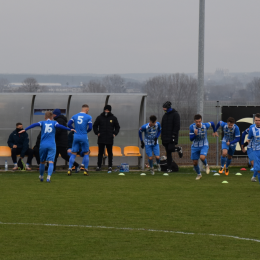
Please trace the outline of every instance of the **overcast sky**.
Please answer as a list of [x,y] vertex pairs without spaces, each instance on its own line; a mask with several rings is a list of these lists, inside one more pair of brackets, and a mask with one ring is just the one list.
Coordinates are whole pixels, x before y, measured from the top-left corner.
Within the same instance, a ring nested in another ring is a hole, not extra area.
[[[54,0],[0,0],[1,7],[0,12],[0,73],[100,73],[104,74],[119,73],[160,73],[197,72],[199,0]],[[205,60],[205,72],[214,72],[216,68],[225,68],[232,72],[247,72],[260,71],[260,0],[206,0]]]

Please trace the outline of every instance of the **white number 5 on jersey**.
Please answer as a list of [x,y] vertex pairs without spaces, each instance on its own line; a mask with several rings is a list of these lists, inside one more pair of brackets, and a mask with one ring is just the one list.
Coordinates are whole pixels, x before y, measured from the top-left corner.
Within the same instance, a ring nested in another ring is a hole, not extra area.
[[85,116],[78,116],[78,121],[77,122],[78,124],[82,124],[83,120],[83,117]]
[[50,126],[53,124],[45,124],[45,133],[51,133],[52,132],[52,128]]

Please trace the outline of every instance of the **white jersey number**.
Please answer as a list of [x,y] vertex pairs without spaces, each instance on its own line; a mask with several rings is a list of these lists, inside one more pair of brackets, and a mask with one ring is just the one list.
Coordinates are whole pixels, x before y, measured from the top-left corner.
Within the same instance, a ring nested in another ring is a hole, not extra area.
[[83,120],[83,117],[85,116],[78,116],[78,121],[77,122],[78,124],[82,124]]
[[52,128],[50,126],[53,124],[45,124],[45,133],[51,133],[52,132]]

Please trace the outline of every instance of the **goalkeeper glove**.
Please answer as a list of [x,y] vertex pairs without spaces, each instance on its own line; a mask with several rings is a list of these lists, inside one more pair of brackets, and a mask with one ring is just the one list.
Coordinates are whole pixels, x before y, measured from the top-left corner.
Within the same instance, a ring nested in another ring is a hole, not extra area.
[[158,138],[156,138],[158,137],[154,138],[154,145],[158,144],[157,143]]
[[143,150],[145,145],[143,141],[141,141],[141,147]]

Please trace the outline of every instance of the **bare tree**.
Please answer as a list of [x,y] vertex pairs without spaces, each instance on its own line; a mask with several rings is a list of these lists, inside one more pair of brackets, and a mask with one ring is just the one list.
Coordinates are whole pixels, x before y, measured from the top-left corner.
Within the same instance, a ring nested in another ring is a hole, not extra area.
[[7,87],[9,83],[7,79],[5,78],[0,78],[0,92],[3,92],[6,87],[7,89]]
[[104,77],[102,81],[102,85],[106,88],[107,92],[111,93],[121,93],[125,92],[125,81],[121,76],[117,75],[109,75],[105,77]]
[[91,80],[89,83],[83,83],[82,90],[82,92],[99,93],[104,93],[106,92],[106,88],[98,81]]
[[251,82],[247,84],[247,89],[250,93],[252,95],[250,95],[254,101],[259,100],[260,96],[260,78],[254,78]]
[[27,78],[22,82],[22,86],[20,87],[20,91],[27,92],[37,92],[40,88],[40,87],[36,79],[34,78]]

